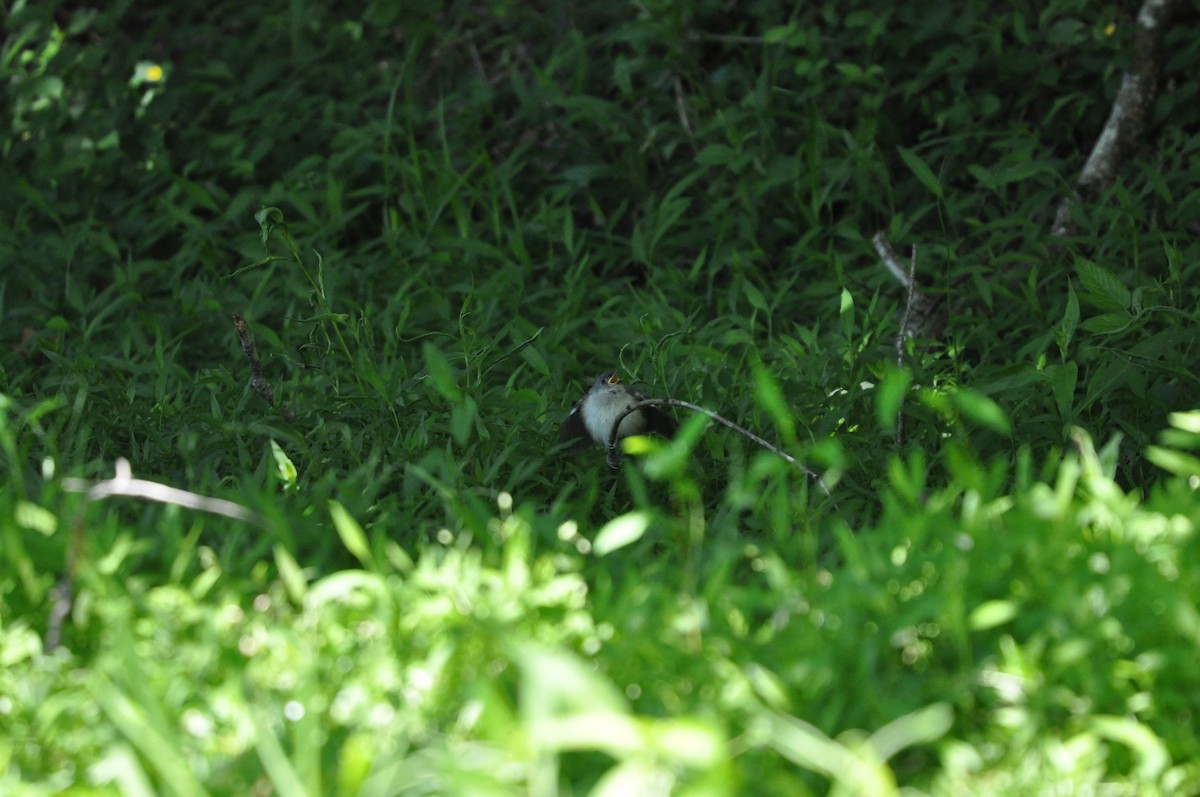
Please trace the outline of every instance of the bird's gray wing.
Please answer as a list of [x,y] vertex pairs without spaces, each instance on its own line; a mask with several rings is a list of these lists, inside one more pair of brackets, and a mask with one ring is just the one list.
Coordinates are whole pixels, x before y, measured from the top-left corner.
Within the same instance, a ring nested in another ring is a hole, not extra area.
[[560,443],[572,443],[571,449],[577,449],[583,447],[591,440],[584,422],[582,408],[583,401],[581,400],[574,405],[569,414],[560,427],[558,439]]
[[[678,430],[678,423],[674,417],[657,406],[643,407],[640,411],[646,423],[646,431],[660,435],[666,438],[672,438]],[[651,396],[640,390],[630,390],[638,401],[649,400]]]
[[678,423],[673,416],[655,406],[645,407],[641,410],[646,421],[648,430],[667,438],[672,438],[678,430]]

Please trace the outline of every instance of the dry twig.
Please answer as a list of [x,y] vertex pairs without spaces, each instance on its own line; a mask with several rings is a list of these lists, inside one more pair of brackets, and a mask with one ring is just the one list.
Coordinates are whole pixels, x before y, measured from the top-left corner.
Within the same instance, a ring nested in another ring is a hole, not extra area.
[[611,470],[619,467],[620,454],[617,448],[617,434],[622,420],[628,415],[644,407],[663,405],[683,407],[703,414],[739,433],[787,461],[815,482],[828,497],[832,494],[820,476],[793,457],[754,433],[708,409],[680,399],[645,399],[630,406],[615,418],[606,446],[606,463]]
[[1145,0],[1137,15],[1137,28],[1133,37],[1130,69],[1124,75],[1106,123],[1097,139],[1071,194],[1059,203],[1051,232],[1056,237],[1065,237],[1077,233],[1077,226],[1071,217],[1071,207],[1079,201],[1093,201],[1111,186],[1120,167],[1136,147],[1155,97],[1159,70],[1163,59],[1162,44],[1169,22],[1183,4],[1179,0]]
[[[264,374],[261,362],[252,335],[249,330],[246,320],[240,313],[234,312],[231,316],[251,371],[251,385],[254,391],[270,406],[274,408],[276,403],[271,385]],[[280,402],[280,411],[286,421],[293,424],[296,420],[296,416],[289,407]]]
[[[906,300],[904,313],[895,340],[898,369],[903,370],[905,366],[905,356],[907,340],[911,336],[912,314],[914,303],[914,299],[918,293],[915,288],[915,271],[917,259],[917,249],[914,243],[906,281]],[[903,411],[904,399],[902,394],[897,410],[895,440],[896,447],[903,443],[904,431],[904,415]]]
[[270,527],[269,521],[260,513],[224,499],[212,498],[147,480],[133,478],[129,461],[121,457],[115,462],[114,478],[94,483],[81,479],[65,478],[61,486],[65,492],[86,493],[85,501],[74,520],[65,573],[62,579],[52,592],[51,606],[44,646],[46,653],[54,650],[60,643],[63,623],[70,612],[73,601],[73,587],[84,543],[83,512],[93,502],[116,496],[133,497],[216,514],[251,523],[265,529]]

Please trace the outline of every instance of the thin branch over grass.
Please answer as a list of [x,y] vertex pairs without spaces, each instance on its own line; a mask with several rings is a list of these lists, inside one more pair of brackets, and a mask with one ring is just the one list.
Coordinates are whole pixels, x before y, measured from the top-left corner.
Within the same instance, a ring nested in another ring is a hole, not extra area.
[[658,406],[677,406],[699,412],[724,425],[772,452],[789,462],[801,472],[817,483],[826,496],[831,496],[830,490],[820,476],[790,455],[756,434],[708,409],[684,400],[670,398],[666,399],[645,399],[630,406],[615,418],[606,445],[606,463],[611,470],[619,467],[620,455],[616,445],[618,431],[621,423],[629,414],[645,407]]
[[130,462],[124,458],[116,460],[114,478],[94,483],[75,478],[65,478],[61,485],[66,492],[84,492],[88,503],[115,496],[133,497],[166,504],[170,504],[223,516],[255,524],[263,528],[269,528],[269,523],[263,515],[231,501],[205,496],[152,481],[132,478]]
[[913,276],[912,271],[903,267],[887,239],[886,231],[879,230],[872,239],[872,244],[884,265],[893,275],[899,283],[909,289],[910,295],[913,288]]
[[131,497],[173,505],[228,517],[269,529],[271,523],[262,514],[227,500],[205,496],[152,481],[133,478],[129,461],[123,457],[115,461],[114,478],[93,483],[77,478],[63,478],[62,487],[65,492],[85,493],[85,501],[74,520],[65,574],[53,591],[44,649],[49,652],[57,648],[61,639],[62,625],[70,612],[73,601],[73,585],[82,553],[85,533],[83,513],[91,503],[115,496]]
[[[920,293],[916,288],[915,272],[917,259],[917,250],[914,243],[909,265],[906,271],[900,266],[898,258],[887,240],[885,232],[879,231],[872,239],[874,247],[886,267],[906,289],[906,297],[905,308],[895,340],[898,368],[902,370],[905,366],[906,342],[913,333],[912,313]],[[895,442],[898,447],[903,443],[903,408],[904,396],[901,396],[897,419]],[[921,294],[921,300],[926,298]]]
[[897,343],[898,348],[905,337],[939,337],[946,322],[945,295],[931,295],[922,290],[915,276],[916,249],[914,245],[908,268],[904,266],[888,241],[885,231],[878,231],[872,239],[872,244],[882,263],[906,291],[905,309],[901,321],[901,331]]

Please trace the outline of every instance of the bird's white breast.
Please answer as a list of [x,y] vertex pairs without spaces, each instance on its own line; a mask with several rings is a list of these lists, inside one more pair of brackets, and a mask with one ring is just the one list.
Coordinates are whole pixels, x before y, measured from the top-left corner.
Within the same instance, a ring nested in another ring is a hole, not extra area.
[[[590,436],[597,442],[607,443],[613,424],[618,416],[637,400],[626,391],[618,388],[600,390],[588,395],[581,409],[584,422]],[[641,433],[645,426],[641,411],[628,414],[622,421],[618,433],[618,439]]]

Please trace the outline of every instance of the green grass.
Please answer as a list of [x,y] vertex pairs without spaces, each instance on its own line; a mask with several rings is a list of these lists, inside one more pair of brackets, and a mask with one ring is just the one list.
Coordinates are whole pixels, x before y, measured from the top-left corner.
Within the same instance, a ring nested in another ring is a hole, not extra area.
[[[5,122],[0,199],[0,792],[18,794],[599,795],[1200,793],[1195,708],[1200,627],[1197,372],[1198,185],[1195,20],[1173,28],[1151,130],[1102,201],[1077,209],[1081,235],[1053,241],[1049,222],[1103,123],[1128,53],[1133,10],[1077,2],[900,10],[887,4],[649,3],[621,6],[377,2],[353,13],[301,2],[182,4],[162,12],[121,4],[100,12],[63,2],[8,4],[0,60]],[[830,494],[781,459],[725,428],[681,411],[682,433],[607,470],[600,447],[576,457],[555,448],[558,423],[597,373],[612,368],[652,394],[693,401],[749,428],[824,475]],[[871,249],[878,229],[905,255],[916,244],[918,276],[952,307],[944,337],[910,343],[901,371],[893,348],[904,298]],[[244,506],[251,522],[130,496],[90,501],[77,487],[111,478],[122,457],[137,478]],[[245,316],[276,400],[257,396],[232,318]],[[74,598],[56,650],[45,645],[67,573]]]

